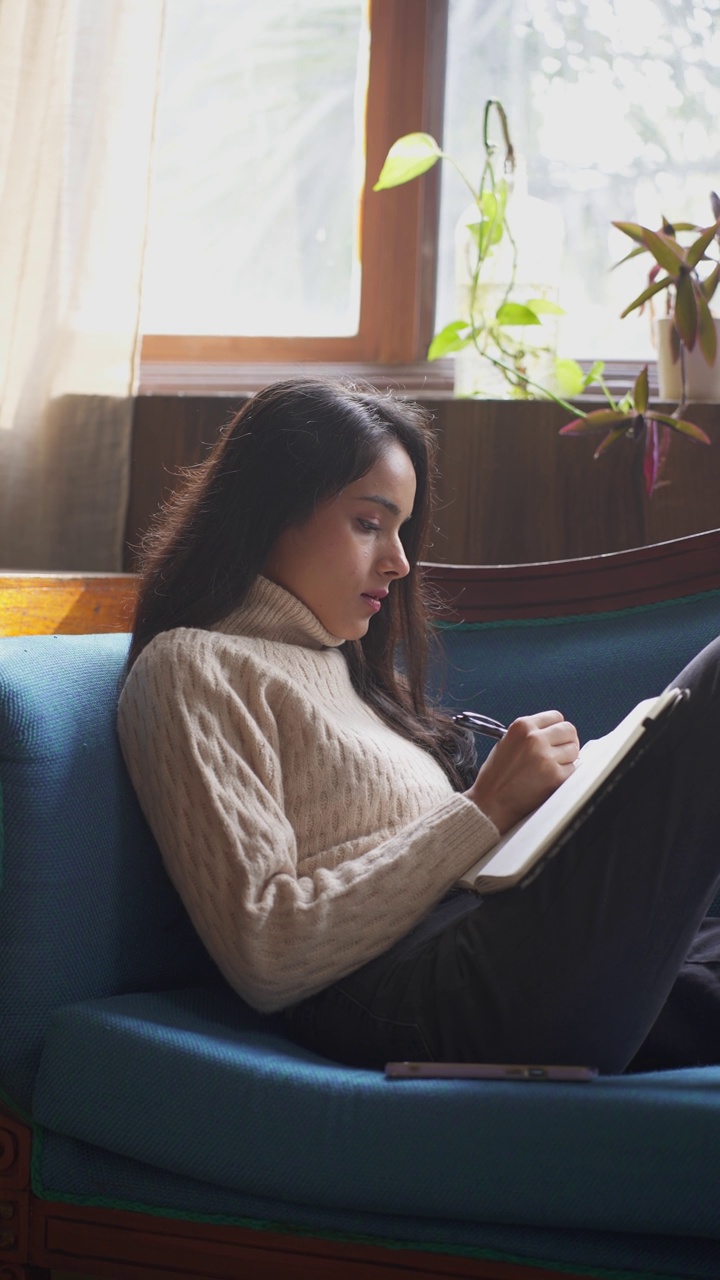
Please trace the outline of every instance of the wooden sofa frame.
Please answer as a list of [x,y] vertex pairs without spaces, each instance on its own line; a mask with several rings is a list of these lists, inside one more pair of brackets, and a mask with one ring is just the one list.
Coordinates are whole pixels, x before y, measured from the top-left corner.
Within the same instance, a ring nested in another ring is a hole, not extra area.
[[[21,1117],[0,1106],[0,1280],[49,1280],[53,1269],[118,1280],[290,1280],[399,1280],[408,1277],[484,1280],[584,1280],[587,1273],[348,1242],[312,1236],[192,1222],[168,1217],[42,1200],[31,1190],[32,1126]],[[671,542],[580,560],[513,566],[426,566],[426,575],[436,597],[438,618],[479,622],[512,618],[580,615],[648,604],[720,588],[720,529]],[[31,574],[0,575],[0,635],[125,631],[130,628],[137,583],[133,575]]]

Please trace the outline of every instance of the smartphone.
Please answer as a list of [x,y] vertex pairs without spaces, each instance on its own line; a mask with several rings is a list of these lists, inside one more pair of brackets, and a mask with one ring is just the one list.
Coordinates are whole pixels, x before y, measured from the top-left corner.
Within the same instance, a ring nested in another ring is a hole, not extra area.
[[534,1081],[590,1082],[598,1076],[597,1069],[585,1066],[559,1065],[422,1062],[401,1062],[388,1062],[385,1067],[385,1078],[397,1080],[420,1079],[480,1079]]

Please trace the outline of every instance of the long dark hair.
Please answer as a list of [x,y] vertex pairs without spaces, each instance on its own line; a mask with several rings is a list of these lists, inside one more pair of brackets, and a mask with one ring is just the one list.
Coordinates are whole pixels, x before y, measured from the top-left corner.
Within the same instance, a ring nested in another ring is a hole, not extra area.
[[[436,758],[456,786],[469,785],[474,755],[468,735],[426,704],[425,689],[428,649],[428,615],[418,566],[429,532],[433,497],[434,438],[425,410],[373,389],[314,379],[280,381],[255,395],[233,419],[205,461],[185,473],[185,482],[173,495],[144,539],[140,565],[141,579],[128,670],[154,635],[176,627],[210,628],[240,606],[264,564],[280,532],[309,518],[316,507],[368,472],[391,441],[398,442],[412,459],[417,485],[413,512],[400,534],[410,567],[409,574],[398,581],[364,637],[341,646],[356,691],[398,732],[425,747]],[[404,675],[396,670],[396,658],[401,644]]]

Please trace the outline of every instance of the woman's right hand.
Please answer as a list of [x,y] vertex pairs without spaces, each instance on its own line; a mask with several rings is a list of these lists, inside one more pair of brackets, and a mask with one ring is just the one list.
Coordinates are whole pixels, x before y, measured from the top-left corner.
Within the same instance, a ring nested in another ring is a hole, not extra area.
[[564,780],[572,774],[579,751],[578,731],[557,711],[551,710],[520,718],[513,722],[482,765],[473,784],[465,794],[494,822],[502,835],[551,795]]

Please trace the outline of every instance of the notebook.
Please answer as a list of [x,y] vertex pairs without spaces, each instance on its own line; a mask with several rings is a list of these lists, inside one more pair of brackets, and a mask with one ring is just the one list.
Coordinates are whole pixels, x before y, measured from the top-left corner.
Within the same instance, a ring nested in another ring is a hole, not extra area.
[[536,870],[547,853],[556,850],[560,843],[619,779],[629,766],[648,745],[677,704],[689,695],[687,690],[669,688],[657,697],[642,701],[607,735],[587,742],[581,749],[575,770],[545,802],[504,835],[493,849],[470,867],[458,881],[458,885],[486,894],[516,886]]

